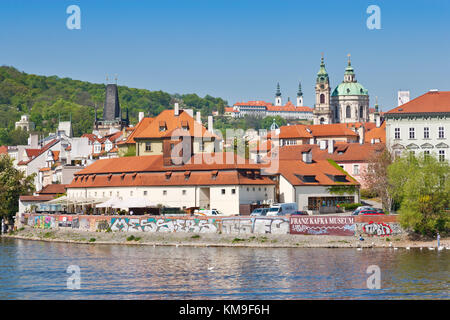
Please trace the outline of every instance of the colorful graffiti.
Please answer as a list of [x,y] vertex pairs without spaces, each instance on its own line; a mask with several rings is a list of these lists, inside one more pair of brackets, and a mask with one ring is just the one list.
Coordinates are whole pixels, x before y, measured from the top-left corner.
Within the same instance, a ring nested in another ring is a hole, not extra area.
[[369,235],[384,236],[392,235],[393,231],[390,225],[382,222],[372,222],[372,221],[362,226],[363,232]]
[[286,218],[256,218],[222,218],[222,232],[225,234],[250,234],[254,233],[271,234],[289,234],[289,220]]
[[71,228],[72,226],[72,217],[68,216],[59,216],[58,219],[58,227],[66,227]]
[[218,231],[218,225],[215,219],[170,219],[146,218],[142,219],[136,218],[111,218],[111,231],[138,232],[183,232],[206,233],[214,233]]
[[29,218],[28,221],[28,225],[30,225],[36,228],[47,229],[54,228],[57,226],[55,217],[53,216],[36,216],[32,217],[31,222]]
[[355,224],[354,217],[350,216],[328,216],[324,217],[316,216],[296,217],[298,216],[292,217],[291,215],[290,220],[290,233],[293,234],[316,235],[328,235],[349,236],[353,236],[355,233]]

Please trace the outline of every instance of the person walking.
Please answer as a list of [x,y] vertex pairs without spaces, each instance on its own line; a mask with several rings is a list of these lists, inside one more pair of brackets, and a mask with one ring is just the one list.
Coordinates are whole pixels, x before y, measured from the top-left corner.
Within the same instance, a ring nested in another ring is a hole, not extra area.
[[438,249],[440,246],[440,235],[438,231],[437,233],[437,245]]

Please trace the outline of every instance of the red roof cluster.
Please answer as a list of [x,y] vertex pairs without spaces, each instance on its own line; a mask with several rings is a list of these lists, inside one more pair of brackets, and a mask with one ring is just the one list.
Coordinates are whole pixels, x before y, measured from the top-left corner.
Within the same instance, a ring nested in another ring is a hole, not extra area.
[[416,98],[385,113],[385,115],[407,114],[428,113],[450,113],[450,91],[430,91]]

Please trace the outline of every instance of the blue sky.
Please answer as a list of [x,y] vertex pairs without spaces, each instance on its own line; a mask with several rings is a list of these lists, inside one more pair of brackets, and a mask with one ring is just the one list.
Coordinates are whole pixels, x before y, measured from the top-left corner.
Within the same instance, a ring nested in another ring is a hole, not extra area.
[[[119,84],[152,90],[162,90],[171,93],[196,93],[202,96],[209,94],[222,97],[230,103],[257,99],[273,101],[276,83],[280,82],[283,98],[295,100],[298,84],[301,80],[306,105],[313,106],[315,77],[319,67],[321,51],[325,54],[326,66],[333,88],[342,81],[348,53],[350,52],[358,81],[368,88],[372,107],[377,96],[384,111],[396,106],[396,94],[399,89],[410,90],[413,98],[430,89],[450,90],[450,0],[410,1],[376,1],[342,0],[338,1],[250,0],[188,0],[141,1],[133,0],[86,1],[44,0],[35,1],[1,0],[0,5],[0,64],[13,66],[24,72],[46,75],[54,75],[99,83],[105,82],[105,76],[118,74]],[[67,14],[66,9],[71,3],[81,7],[81,30],[69,30],[66,26]],[[381,30],[370,30],[366,27],[367,7],[374,4],[381,8]]]

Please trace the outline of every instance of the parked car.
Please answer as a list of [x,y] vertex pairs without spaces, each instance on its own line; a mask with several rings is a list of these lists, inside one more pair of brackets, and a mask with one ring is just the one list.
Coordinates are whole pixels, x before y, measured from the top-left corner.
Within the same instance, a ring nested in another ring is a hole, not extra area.
[[359,215],[362,210],[376,210],[372,207],[368,206],[361,206],[359,207],[353,211],[352,215]]
[[276,204],[272,205],[267,213],[267,216],[280,216],[289,214],[293,214],[294,212],[298,211],[297,203],[282,203],[280,204]]
[[307,211],[297,211],[293,213],[291,214],[293,215],[308,215]]
[[386,214],[381,210],[381,212],[380,213],[379,209],[378,209],[371,208],[373,209],[369,209],[361,210],[359,213],[359,215],[382,215]]
[[266,216],[266,215],[269,210],[269,208],[257,208],[252,211],[251,216]]

